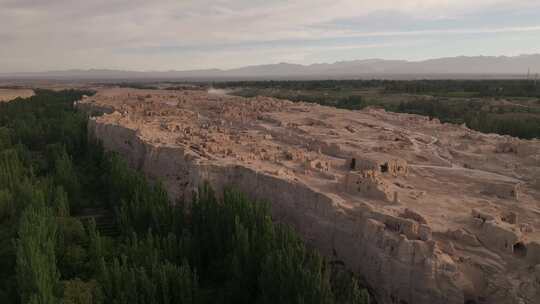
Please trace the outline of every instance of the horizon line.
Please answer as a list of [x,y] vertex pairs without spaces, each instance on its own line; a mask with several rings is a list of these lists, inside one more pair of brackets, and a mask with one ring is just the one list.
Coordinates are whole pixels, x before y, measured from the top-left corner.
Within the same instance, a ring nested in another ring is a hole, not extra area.
[[[308,67],[316,65],[328,65],[342,63],[364,61],[397,61],[415,63],[419,63],[434,60],[458,58],[513,58],[529,56],[540,56],[540,52],[536,53],[524,53],[516,55],[462,55],[438,57],[432,57],[421,59],[389,59],[373,57],[369,58],[345,60],[339,60],[328,62],[316,62],[305,64],[281,61],[281,62],[257,64],[249,64],[228,68],[208,68],[186,69],[150,70],[141,70],[121,68],[100,67],[86,68],[53,69],[46,70],[30,71],[2,72],[0,70],[0,75],[17,74],[38,74],[64,72],[83,72],[100,71],[121,72],[144,73],[192,72],[209,71],[216,71],[225,72],[245,68],[278,65],[284,64],[297,66]],[[385,74],[383,71],[378,74]],[[373,75],[377,73],[369,73]]]

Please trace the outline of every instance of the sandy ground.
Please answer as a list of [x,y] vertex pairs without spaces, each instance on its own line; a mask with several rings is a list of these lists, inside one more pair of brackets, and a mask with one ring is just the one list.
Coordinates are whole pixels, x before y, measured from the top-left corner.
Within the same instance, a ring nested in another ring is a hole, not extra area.
[[10,101],[18,97],[25,98],[26,98],[30,97],[34,95],[34,91],[30,89],[0,89],[0,100],[1,102]]

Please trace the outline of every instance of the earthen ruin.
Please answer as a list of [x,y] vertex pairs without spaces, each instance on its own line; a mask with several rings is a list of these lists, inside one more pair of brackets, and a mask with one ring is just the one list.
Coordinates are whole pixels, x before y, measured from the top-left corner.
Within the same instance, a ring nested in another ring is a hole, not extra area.
[[421,304],[448,303],[540,303],[540,140],[526,141],[500,135],[479,133],[462,126],[441,123],[422,116],[390,113],[376,109],[351,111],[261,97],[249,99],[196,91],[141,90],[113,88],[100,90],[95,96],[78,101],[79,108],[95,113],[106,113],[92,119],[89,127],[91,134],[103,142],[104,146],[125,156],[132,166],[145,172],[149,177],[162,180],[173,201],[190,200],[192,194],[203,181],[209,181],[217,191],[231,184],[254,199],[270,201],[275,220],[291,224],[308,243],[316,247],[332,261],[339,261],[360,275],[372,288],[379,303]]

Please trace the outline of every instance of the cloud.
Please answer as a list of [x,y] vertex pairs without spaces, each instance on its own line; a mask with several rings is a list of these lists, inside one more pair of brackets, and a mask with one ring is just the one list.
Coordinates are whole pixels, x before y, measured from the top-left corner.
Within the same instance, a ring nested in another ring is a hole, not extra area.
[[[300,62],[318,52],[327,54],[344,50],[392,48],[403,44],[403,37],[447,35],[481,35],[536,32],[540,24],[538,1],[524,0],[416,0],[412,1],[382,0],[375,1],[359,0],[265,0],[201,0],[197,1],[177,0],[0,0],[0,70],[36,70],[86,67],[155,68],[169,67],[175,69],[203,67],[208,64],[214,64],[218,67],[228,67],[243,62],[253,64],[290,58]],[[501,17],[512,21],[501,25]],[[467,46],[463,45],[462,53],[467,54]],[[524,15],[530,16],[524,23]],[[490,13],[500,19],[491,18]]]

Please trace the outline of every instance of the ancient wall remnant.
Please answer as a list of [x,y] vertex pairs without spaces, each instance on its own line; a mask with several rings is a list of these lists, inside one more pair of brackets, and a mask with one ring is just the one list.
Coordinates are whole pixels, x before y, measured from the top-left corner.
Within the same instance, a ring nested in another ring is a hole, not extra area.
[[388,184],[384,180],[377,176],[372,175],[369,173],[353,172],[349,172],[345,174],[342,182],[344,188],[347,192],[355,194],[359,194],[366,197],[388,201],[392,201],[394,199],[392,191],[390,192]]
[[521,184],[517,183],[503,182],[497,183],[487,183],[484,188],[482,192],[484,194],[494,196],[505,199],[519,200],[520,194],[519,196]]
[[405,160],[390,156],[380,155],[382,154],[365,153],[367,154],[356,154],[350,157],[347,161],[346,166],[349,170],[354,171],[358,171],[363,173],[367,173],[371,172],[375,175],[382,174],[386,174],[394,176],[402,176],[408,174],[408,168],[407,163]]
[[527,249],[526,253],[527,261],[532,265],[540,265],[540,242],[536,241],[534,241],[527,244]]

